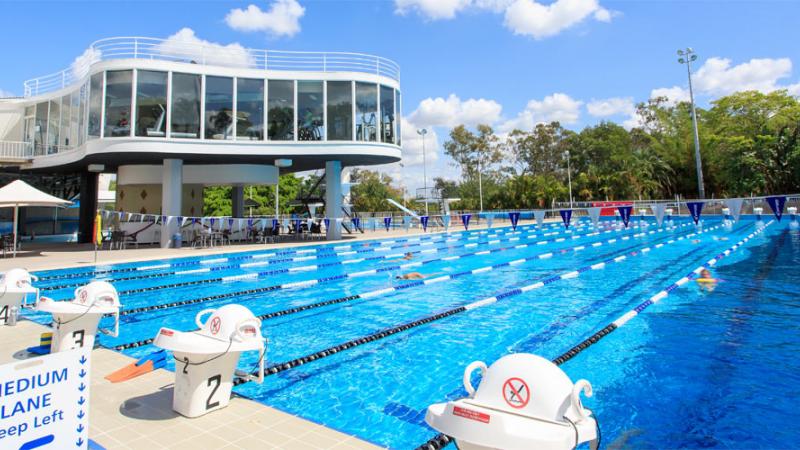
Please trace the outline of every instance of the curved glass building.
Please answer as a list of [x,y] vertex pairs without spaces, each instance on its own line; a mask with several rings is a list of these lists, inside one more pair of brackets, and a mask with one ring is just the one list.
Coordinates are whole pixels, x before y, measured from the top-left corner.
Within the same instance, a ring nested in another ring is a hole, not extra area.
[[[398,64],[385,58],[364,54],[272,51],[134,37],[118,37],[95,41],[69,70],[25,81],[23,98],[0,100],[0,155],[6,164],[15,163],[24,171],[75,173],[81,175],[81,193],[94,194],[97,172],[117,172],[117,210],[154,214],[194,216],[202,214],[202,186],[225,184],[234,185],[234,216],[241,216],[242,184],[275,184],[279,173],[325,168],[327,216],[336,217],[341,211],[341,169],[347,166],[391,163],[400,160],[400,134],[401,100]],[[83,197],[81,217],[90,217],[97,205]]]

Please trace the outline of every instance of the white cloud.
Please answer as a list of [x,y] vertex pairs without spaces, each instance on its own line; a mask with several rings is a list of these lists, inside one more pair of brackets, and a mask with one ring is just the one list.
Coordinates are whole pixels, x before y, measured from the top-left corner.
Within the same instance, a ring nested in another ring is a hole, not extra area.
[[75,78],[79,79],[87,74],[92,64],[101,60],[102,56],[102,52],[99,49],[89,48],[76,58],[71,65],[71,70]]
[[469,10],[478,11],[489,11],[497,14],[504,13],[504,25],[516,34],[531,36],[537,39],[553,36],[591,17],[600,22],[611,22],[612,13],[599,5],[599,0],[557,0],[546,5],[535,0],[395,0],[395,12],[402,15],[414,12],[429,20],[445,20],[452,19],[458,14]]
[[306,9],[295,0],[275,0],[265,12],[257,6],[252,4],[245,9],[233,9],[226,15],[225,20],[228,26],[235,30],[249,32],[262,31],[276,37],[283,36],[291,37],[299,32],[301,28],[299,21]]
[[452,127],[462,124],[468,126],[475,126],[479,124],[492,124],[499,120],[503,106],[493,100],[479,99],[470,99],[463,101],[454,94],[450,94],[446,99],[441,97],[424,99],[419,105],[416,110],[409,115],[409,120],[422,127],[441,126]]
[[657,88],[652,90],[650,96],[651,100],[658,97],[666,97],[668,101],[667,104],[675,104],[680,102],[689,101],[690,98],[688,90],[678,86],[674,86],[670,88]]
[[790,95],[799,96],[800,96],[800,83],[796,83],[785,87]]
[[[417,123],[408,118],[402,117],[402,161],[405,166],[421,166],[425,160],[429,167],[437,162],[439,158],[440,149],[439,144],[439,137],[436,129],[429,125]],[[416,132],[419,128],[425,128],[427,131],[424,140],[425,153],[423,158],[423,137]]]
[[195,61],[199,63],[214,64],[229,66],[250,67],[254,65],[253,57],[247,49],[237,43],[225,45],[211,42],[198,38],[193,30],[189,28],[183,28],[157,46],[157,51],[163,55],[180,60]]
[[396,13],[404,15],[410,12],[415,11],[424,17],[431,20],[452,19],[459,12],[470,6],[473,0],[395,0]]
[[576,124],[580,118],[581,107],[583,102],[572,98],[568,95],[563,93],[555,93],[545,97],[541,100],[530,100],[524,110],[518,114],[516,118],[508,120],[499,126],[500,132],[509,132],[514,129],[527,130],[531,130],[536,124],[557,121],[564,125]]
[[697,71],[694,77],[695,86],[699,92],[711,95],[726,95],[738,91],[755,90],[763,92],[770,92],[780,88],[777,83],[781,79],[789,76],[792,70],[792,61],[788,58],[770,59],[772,58],[752,59],[747,62],[732,66],[731,60],[726,58],[712,57],[707,60]]
[[590,101],[587,105],[587,109],[590,115],[597,117],[607,117],[617,115],[632,115],[635,111],[635,104],[633,98],[629,97],[624,98],[618,97]]
[[612,19],[609,11],[601,7],[597,0],[558,0],[546,5],[533,0],[517,0],[505,10],[505,26],[510,29],[516,34],[530,36],[537,40],[557,35],[562,31],[579,23],[591,16],[600,21],[608,22]]

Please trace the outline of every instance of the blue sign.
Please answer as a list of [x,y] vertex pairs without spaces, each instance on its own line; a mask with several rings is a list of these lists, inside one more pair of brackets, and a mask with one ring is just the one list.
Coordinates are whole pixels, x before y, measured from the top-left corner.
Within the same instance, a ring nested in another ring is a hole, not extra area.
[[784,207],[786,200],[786,196],[773,196],[765,199],[772,210],[776,218],[780,221],[782,217]]
[[512,229],[516,231],[517,224],[519,220],[520,214],[519,212],[509,212],[509,217],[512,225]]
[[621,218],[625,227],[627,228],[629,223],[633,207],[630,205],[626,205],[624,206],[619,206],[618,209]]
[[11,449],[32,449],[42,447],[50,449],[88,449],[90,370],[90,348],[84,348],[44,355],[33,360],[19,361],[0,365],[0,432],[0,447]]
[[471,214],[462,214],[461,217],[462,223],[466,231],[467,230],[468,230],[469,223],[471,218]]
[[699,221],[700,217],[704,204],[704,202],[687,202],[686,204],[689,211],[695,224],[697,225]]
[[389,231],[391,226],[392,218],[390,217],[384,217],[384,225],[386,229],[386,231]]
[[420,216],[420,221],[423,227],[423,230],[426,231],[427,229],[428,222],[429,218],[428,216]]
[[566,209],[568,210],[560,210],[559,212],[561,216],[566,228],[568,229],[569,227],[572,214],[572,210]]

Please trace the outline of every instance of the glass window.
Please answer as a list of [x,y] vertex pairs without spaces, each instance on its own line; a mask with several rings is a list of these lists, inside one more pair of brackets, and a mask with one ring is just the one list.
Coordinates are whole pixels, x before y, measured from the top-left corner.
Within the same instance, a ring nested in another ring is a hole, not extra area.
[[327,140],[339,140],[352,141],[352,83],[349,81],[329,81],[327,84],[327,116],[328,120],[327,131]]
[[70,139],[69,145],[74,148],[80,145],[80,140],[79,136],[80,130],[79,126],[80,104],[80,89],[72,93],[70,97],[71,101]]
[[36,109],[35,105],[31,105],[26,107],[25,109],[23,138],[25,142],[29,143],[33,143],[36,129],[35,114]]
[[395,90],[395,94],[396,110],[396,142],[399,147],[401,144],[401,132],[402,134],[401,126],[402,122],[401,95],[399,90]]
[[79,139],[78,144],[81,145],[85,142],[86,134],[86,114],[87,110],[86,106],[87,100],[87,95],[89,87],[88,82],[81,87],[80,96],[79,126]]
[[324,132],[323,99],[323,81],[298,81],[297,86],[298,115],[297,120],[298,140],[309,141],[309,140],[318,141],[323,139]]
[[358,82],[356,84],[356,140],[361,141],[377,141],[377,84]]
[[61,103],[62,108],[61,111],[60,138],[60,148],[63,150],[70,145],[70,122],[71,106],[70,95],[62,96]]
[[48,135],[47,146],[47,154],[58,153],[60,121],[60,99],[49,101]]
[[106,76],[105,117],[104,137],[117,137],[130,136],[131,128],[131,109],[132,70],[126,70],[124,71],[107,71]]
[[101,120],[102,98],[102,88],[103,72],[91,75],[90,84],[89,114],[88,119],[88,135],[90,138],[95,137],[99,137],[101,132]]
[[162,72],[139,70],[137,74],[136,115],[135,135],[147,137],[166,137],[167,110],[167,83],[168,73]]
[[233,139],[233,79],[228,77],[224,77],[206,76],[206,83],[205,106],[205,138],[218,140]]
[[264,80],[260,79],[250,79],[238,78],[237,83],[236,133],[237,140],[264,140],[263,130],[264,108]]
[[50,116],[47,121],[47,154],[54,153],[58,153],[58,133],[61,123],[61,99],[50,100]]
[[380,90],[381,125],[381,141],[387,143],[394,143],[395,131],[395,113],[394,109],[395,103],[393,88],[381,85]]
[[268,85],[268,138],[271,140],[294,140],[294,81],[288,80],[269,80]]
[[200,138],[200,106],[201,84],[201,75],[173,73],[172,78],[172,95],[170,113],[170,137],[175,138]]
[[35,155],[41,155],[46,154],[46,146],[49,104],[48,102],[43,102],[36,105],[34,136]]

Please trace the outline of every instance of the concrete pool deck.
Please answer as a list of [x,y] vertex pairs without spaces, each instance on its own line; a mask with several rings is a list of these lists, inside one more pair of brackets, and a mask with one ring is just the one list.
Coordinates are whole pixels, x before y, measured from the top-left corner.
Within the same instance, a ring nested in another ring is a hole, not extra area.
[[[12,258],[10,254],[0,260],[0,273],[18,266],[33,271],[85,267],[162,259],[200,256],[253,251],[261,251],[291,247],[311,246],[336,242],[344,245],[355,241],[410,237],[418,235],[443,233],[443,231],[430,231],[426,233],[419,229],[387,231],[380,229],[376,231],[348,235],[340,241],[310,240],[288,241],[271,244],[237,244],[207,248],[198,248],[186,247],[179,249],[164,249],[152,246],[119,250],[97,250],[97,262],[94,261],[95,253],[93,244],[59,243],[41,243],[24,241],[16,258]],[[492,228],[497,228],[510,225],[507,221],[498,221]],[[452,233],[463,231],[463,227],[459,224],[450,228]],[[470,230],[486,229],[485,223],[477,226],[470,226]],[[529,220],[520,220],[519,226],[527,225],[536,222]],[[549,219],[545,223],[554,221],[556,219]]]
[[[224,449],[228,450],[249,449],[309,449],[364,450],[381,448],[370,443],[254,401],[234,396],[229,406],[198,418],[190,419],[176,413],[171,409],[173,372],[161,369],[122,383],[113,384],[104,379],[105,375],[135,361],[126,355],[105,349],[94,349],[92,353],[90,399],[90,418],[89,438],[109,450],[171,449],[175,450]],[[28,320],[20,320],[17,325],[0,327],[0,339],[3,343],[0,353],[0,364],[17,361],[26,356],[25,348],[38,344],[40,334],[50,329]]]

